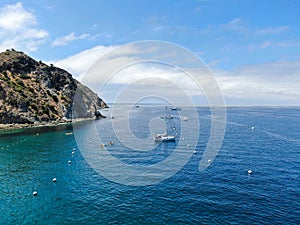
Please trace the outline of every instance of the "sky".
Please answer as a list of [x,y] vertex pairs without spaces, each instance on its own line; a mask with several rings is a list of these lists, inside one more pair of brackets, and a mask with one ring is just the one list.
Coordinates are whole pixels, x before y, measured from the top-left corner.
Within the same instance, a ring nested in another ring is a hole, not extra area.
[[[133,42],[147,40],[156,40],[170,42],[188,49],[200,58],[210,69],[214,75],[227,105],[299,105],[300,89],[300,0],[191,0],[139,1],[135,0],[115,1],[88,0],[84,1],[34,0],[14,1],[2,0],[0,4],[0,52],[12,48],[22,51],[38,60],[42,60],[63,68],[72,73],[74,77],[80,80],[91,65],[103,55],[118,47]],[[130,74],[141,74],[145,71],[153,71],[161,75],[169,73],[173,70],[151,65],[142,67],[130,68]],[[131,78],[127,71],[123,71],[126,76],[128,85]]]

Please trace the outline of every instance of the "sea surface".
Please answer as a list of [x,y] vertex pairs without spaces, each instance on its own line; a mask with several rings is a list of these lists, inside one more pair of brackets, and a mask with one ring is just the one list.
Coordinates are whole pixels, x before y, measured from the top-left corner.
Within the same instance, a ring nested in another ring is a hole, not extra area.
[[[119,117],[84,122],[73,131],[72,125],[34,128],[0,133],[0,224],[300,224],[300,108],[290,107],[228,107],[225,137],[221,148],[209,167],[203,171],[199,172],[199,164],[210,136],[211,124],[211,115],[209,108],[201,107],[197,110],[199,117],[199,133],[196,149],[178,145],[179,141],[166,143],[151,143],[151,151],[139,151],[123,145],[114,133],[111,121],[117,124],[122,121]],[[91,123],[97,130],[93,135],[98,135],[110,154],[125,164],[143,166],[155,165],[172,155],[172,151],[179,147],[191,152],[189,160],[183,165],[179,165],[175,174],[157,183],[144,186],[137,176],[134,185],[125,185],[100,173],[86,160],[86,149],[80,149],[76,135],[86,138],[87,145],[100,152],[99,140],[88,136]],[[142,106],[132,109],[129,121],[132,133],[140,140],[151,136],[149,125],[151,118],[163,116],[166,109],[161,106]],[[187,133],[180,133],[180,126],[190,119],[189,110],[184,108],[179,111],[170,111],[179,136],[190,136],[197,132],[192,129]],[[186,116],[188,120],[184,122],[179,114]],[[33,195],[34,190],[38,192],[37,196]],[[248,170],[252,170],[252,174],[248,175]],[[150,145],[146,140],[144,145]],[[108,144],[113,140],[113,145]],[[53,182],[54,177],[57,181]]]

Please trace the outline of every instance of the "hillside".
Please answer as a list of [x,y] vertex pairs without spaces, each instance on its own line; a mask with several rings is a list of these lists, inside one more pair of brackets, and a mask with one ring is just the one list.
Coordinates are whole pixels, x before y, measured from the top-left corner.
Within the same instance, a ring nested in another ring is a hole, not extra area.
[[64,70],[51,65],[49,66],[42,62],[33,59],[22,52],[12,50],[8,50],[0,54],[0,124],[30,124],[63,122],[72,119],[72,105],[75,92],[79,93],[76,103],[76,118],[86,118],[93,117],[97,109],[106,107],[104,101],[88,88],[73,78],[71,74]]

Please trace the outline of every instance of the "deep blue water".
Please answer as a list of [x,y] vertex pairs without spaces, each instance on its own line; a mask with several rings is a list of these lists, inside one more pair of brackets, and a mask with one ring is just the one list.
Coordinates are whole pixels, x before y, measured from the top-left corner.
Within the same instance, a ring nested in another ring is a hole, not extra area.
[[[155,185],[141,186],[129,186],[110,181],[93,170],[86,161],[73,136],[65,134],[72,131],[72,126],[51,127],[27,129],[12,133],[0,134],[0,224],[300,224],[300,109],[291,107],[271,108],[257,107],[227,108],[227,124],[224,142],[216,158],[206,170],[200,172],[198,167],[209,137],[210,127],[210,111],[206,108],[198,108],[201,126],[197,149],[197,154],[192,154],[191,159],[173,176]],[[96,121],[97,131],[103,141],[115,141],[109,150],[113,156],[118,158],[124,163],[140,165],[155,164],[170,156],[177,143],[152,144],[153,150],[149,152],[132,151],[122,145],[112,133],[110,119]],[[141,139],[149,136],[149,118],[163,115],[164,107],[140,107],[132,111],[130,125],[133,133]],[[179,126],[179,119],[173,111],[175,124]],[[96,140],[88,139],[88,144],[93,145]],[[188,115],[188,110],[183,109],[181,114]],[[82,123],[83,137],[86,124]],[[39,191],[37,196],[32,195],[32,191]],[[246,174],[249,169],[253,171],[252,175]],[[53,177],[57,178],[57,183],[52,182]],[[71,154],[75,147],[75,155]],[[72,163],[68,164],[69,159]]]

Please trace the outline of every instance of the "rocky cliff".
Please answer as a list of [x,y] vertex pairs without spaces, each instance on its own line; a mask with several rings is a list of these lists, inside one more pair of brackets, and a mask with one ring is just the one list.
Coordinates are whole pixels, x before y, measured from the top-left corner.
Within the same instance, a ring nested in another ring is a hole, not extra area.
[[[62,122],[72,118],[72,114],[77,118],[84,118],[93,117],[97,109],[106,107],[104,101],[88,88],[73,78],[71,74],[64,70],[51,65],[49,66],[42,62],[35,60],[23,53],[13,50],[8,50],[0,54],[0,124],[30,124],[46,122]],[[75,101],[76,110],[72,110]]]

